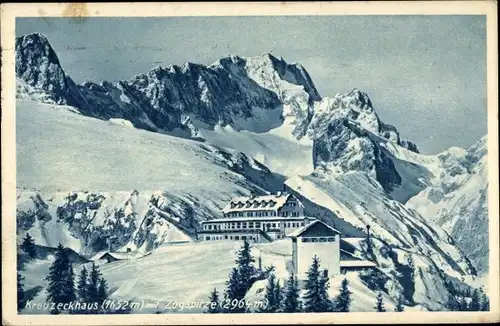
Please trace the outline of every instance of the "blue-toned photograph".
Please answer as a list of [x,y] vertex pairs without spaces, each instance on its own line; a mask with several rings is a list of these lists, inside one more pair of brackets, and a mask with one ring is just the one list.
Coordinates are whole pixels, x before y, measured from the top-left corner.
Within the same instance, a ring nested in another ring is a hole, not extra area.
[[15,22],[16,134],[17,307],[20,315],[80,314],[183,314],[466,311],[490,311],[488,203],[488,131],[486,63],[486,15],[325,15],[315,16],[83,17],[79,19],[56,17],[17,18]]

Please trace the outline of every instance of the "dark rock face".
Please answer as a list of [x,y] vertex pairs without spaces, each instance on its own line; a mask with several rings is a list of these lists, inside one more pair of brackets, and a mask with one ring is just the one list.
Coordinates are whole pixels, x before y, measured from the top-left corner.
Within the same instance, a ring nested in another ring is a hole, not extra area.
[[401,178],[396,169],[392,160],[392,156],[388,153],[378,144],[384,139],[396,143],[402,143],[398,133],[395,128],[380,121],[367,94],[355,89],[350,93],[343,95],[338,94],[335,98],[324,98],[315,108],[315,113],[307,132],[313,140],[313,160],[314,168],[320,171],[341,174],[351,171],[358,171],[366,173],[378,181],[387,192],[393,191],[394,187],[401,184]]
[[235,125],[234,120],[252,118],[254,109],[271,110],[280,110],[284,100],[278,94],[280,89],[269,89],[267,81],[249,77],[258,67],[265,71],[263,78],[277,78],[266,76],[269,72],[275,72],[280,77],[286,78],[287,82],[302,87],[309,98],[310,103],[321,98],[306,71],[300,66],[295,64],[291,65],[270,55],[264,55],[256,62],[250,63],[248,59],[235,56],[221,59],[215,64],[208,67],[199,64],[187,63],[181,67],[177,66],[157,67],[144,74],[137,75],[125,81],[96,83],[88,82],[77,86],[62,68],[56,54],[45,37],[37,33],[16,38],[16,75],[29,85],[42,90],[56,103],[74,106],[83,114],[102,119],[121,118],[131,121],[135,127],[155,131],[180,131],[189,137],[197,138],[198,134],[194,119],[210,127],[220,124],[225,125],[230,124]]
[[368,137],[351,127],[345,118],[344,119],[334,120],[328,124],[327,131],[314,141],[313,150],[313,163],[316,170],[338,173],[345,173],[351,171],[359,171],[364,172],[376,179],[385,190],[389,192],[393,190],[394,186],[400,185],[401,178],[395,168],[393,162],[386,152]]
[[119,118],[129,120],[135,127],[157,132],[169,132],[181,137],[201,139],[199,128],[212,128],[217,125],[230,125],[236,129],[244,129],[257,132],[265,132],[280,125],[282,121],[260,121],[256,123],[248,123],[263,110],[266,116],[276,112],[281,119],[286,116],[293,117],[292,135],[298,139],[307,136],[313,140],[313,160],[315,168],[343,173],[350,171],[363,171],[377,179],[388,192],[401,181],[390,158],[378,145],[374,137],[380,137],[416,152],[417,148],[413,143],[401,139],[396,128],[381,121],[375,111],[368,95],[356,89],[346,94],[322,99],[306,70],[298,64],[290,64],[269,54],[251,58],[232,56],[221,59],[209,66],[187,63],[182,66],[157,67],[144,74],[137,75],[125,81],[75,84],[62,68],[56,54],[45,37],[40,34],[30,34],[16,39],[16,73],[18,77],[32,87],[42,90],[55,102],[76,107],[82,114],[102,119]]
[[88,107],[85,99],[80,93],[76,85],[70,77],[66,75],[60,64],[59,59],[46,38],[42,34],[36,33],[16,38],[15,46],[16,58],[16,75],[30,85],[44,91],[51,99],[60,104],[65,104],[84,109]]

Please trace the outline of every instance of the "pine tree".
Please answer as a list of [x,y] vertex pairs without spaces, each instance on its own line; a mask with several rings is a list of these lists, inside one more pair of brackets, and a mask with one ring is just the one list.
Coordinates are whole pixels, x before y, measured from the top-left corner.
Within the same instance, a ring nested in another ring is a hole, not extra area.
[[349,312],[351,301],[352,303],[351,294],[352,294],[349,290],[349,286],[348,288],[349,283],[347,279],[344,279],[341,284],[341,287],[339,295],[335,298],[335,311],[340,312]]
[[20,246],[20,247],[29,257],[33,259],[37,257],[37,252],[36,248],[35,241],[31,236],[29,233],[27,233],[21,245]]
[[88,286],[87,281],[88,274],[86,269],[84,265],[80,273],[78,281],[77,290],[78,297],[81,302],[88,302],[88,298],[87,289]]
[[101,276],[98,267],[94,264],[96,263],[92,263],[92,268],[89,275],[89,280],[87,286],[87,297],[89,301],[90,302],[94,303],[95,302],[99,302],[99,294],[98,290],[99,284],[99,280]]
[[380,291],[377,295],[377,300],[376,305],[375,307],[377,312],[386,312],[386,310],[384,306],[382,294]]
[[24,295],[23,282],[24,278],[20,273],[18,270],[17,275],[17,310],[19,311],[24,308]]
[[452,293],[451,292],[448,296],[448,300],[446,304],[447,309],[450,311],[458,311],[459,309],[459,303],[456,296]]
[[305,289],[304,300],[304,312],[320,312],[322,304],[321,302],[322,298],[320,296],[318,278],[319,280],[319,259],[316,255],[313,257],[313,261],[307,273],[307,280],[304,289]]
[[403,312],[404,310],[404,297],[401,293],[398,297],[396,306],[395,307],[394,311],[397,312]]
[[209,301],[210,301],[208,313],[221,313],[221,309],[220,305],[219,294],[215,287],[214,289],[210,294]]
[[224,309],[224,312],[233,313],[244,312],[245,309],[238,306],[238,304],[235,307],[231,305],[234,301],[238,303],[245,297],[246,292],[245,283],[242,279],[238,268],[234,267],[230,273],[229,279],[226,283],[227,286],[224,298],[224,302],[228,303],[228,307]]
[[276,304],[276,308],[275,312],[282,312],[281,306],[283,299],[283,289],[280,284],[280,283],[279,279],[276,283],[275,292],[275,297],[274,299]]
[[75,281],[74,283],[75,277],[73,267],[70,261],[68,271],[68,275],[66,279],[66,287],[68,290],[68,300],[73,301],[75,301],[77,297],[75,291]]
[[468,302],[467,304],[466,296],[463,294],[465,293],[459,293],[457,297],[458,309],[460,311],[468,311],[469,309]]
[[488,296],[483,292],[481,297],[481,301],[480,310],[483,311],[489,311],[490,309],[490,302]]
[[273,272],[268,277],[268,282],[266,287],[265,300],[266,304],[261,308],[258,310],[261,312],[276,312],[277,307],[276,296],[276,278]]
[[253,276],[254,276],[256,272],[256,268],[253,264],[255,261],[254,257],[251,254],[251,248],[249,243],[246,239],[237,254],[237,259],[235,260],[237,267],[242,281],[243,279],[242,287],[247,291],[251,284],[251,280]]
[[[49,275],[45,278],[49,283],[47,289],[47,302],[60,303],[69,303],[75,299],[74,278],[72,266],[67,252],[63,246],[60,243],[55,254],[55,259],[49,270]],[[56,310],[54,313],[58,313]]]
[[471,296],[471,301],[469,305],[469,310],[472,311],[480,311],[481,309],[481,300],[478,289],[474,289]]
[[292,273],[288,278],[285,289],[285,293],[282,306],[284,312],[290,313],[295,312],[299,312],[300,310],[299,292],[298,281],[296,277]]
[[107,288],[107,284],[106,280],[102,277],[99,279],[98,294],[98,302],[100,306],[101,306],[104,301],[108,298]]
[[328,293],[327,293],[330,286],[329,283],[329,279],[323,275],[320,275],[318,279],[318,292],[320,299],[320,304],[319,311],[322,312],[329,312],[333,311],[333,306],[331,301],[329,298]]

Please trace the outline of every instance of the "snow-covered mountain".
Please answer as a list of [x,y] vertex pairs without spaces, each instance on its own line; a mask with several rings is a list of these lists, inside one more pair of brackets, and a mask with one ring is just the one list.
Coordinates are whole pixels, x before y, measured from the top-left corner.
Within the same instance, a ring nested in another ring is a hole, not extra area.
[[[16,112],[17,133],[16,140],[17,151],[18,229],[20,238],[27,231],[33,234],[38,244],[56,246],[60,242],[81,253],[90,255],[107,247],[104,241],[109,233],[119,236],[116,242],[117,248],[129,245],[149,250],[162,243],[173,230],[175,238],[179,228],[193,237],[196,222],[221,214],[220,210],[234,194],[260,194],[281,189],[283,179],[258,162],[242,153],[198,142],[127,127],[77,114],[69,107],[18,100]],[[148,236],[151,241],[144,241]]]
[[[268,54],[252,58],[233,56],[221,59],[209,66],[188,63],[183,66],[159,67],[125,81],[75,84],[65,72],[46,38],[39,33],[16,38],[17,108],[17,138],[18,237],[29,231],[37,242],[49,246],[61,242],[83,255],[89,256],[107,247],[105,240],[111,234],[116,236],[116,248],[137,248],[146,252],[170,240],[190,240],[200,220],[220,217],[220,209],[232,196],[256,194],[280,190],[283,184],[303,200],[307,213],[337,227],[344,234],[364,238],[366,225],[370,224],[374,240],[373,251],[369,252],[363,240],[358,245],[360,253],[378,264],[390,284],[389,293],[395,297],[403,290],[409,303],[425,305],[429,309],[441,309],[447,297],[447,282],[453,279],[466,281],[476,274],[476,266],[483,272],[488,268],[479,257],[487,249],[487,208],[485,195],[478,197],[478,192],[487,190],[485,138],[466,152],[453,149],[436,156],[419,154],[416,144],[401,138],[396,128],[381,121],[367,94],[355,89],[349,93],[321,98],[305,68]],[[463,225],[486,238],[478,252],[455,229]],[[412,285],[403,284],[407,279],[408,257],[412,257],[416,267]],[[466,215],[460,205],[470,210]]]
[[221,59],[208,67],[192,63],[187,63],[181,67],[177,66],[157,67],[144,74],[137,75],[125,81],[93,83],[87,82],[77,86],[62,68],[56,55],[45,36],[37,33],[16,38],[16,74],[28,84],[44,91],[57,103],[70,105],[78,108],[82,114],[104,119],[115,118],[123,118],[132,122],[135,127],[155,131],[178,133],[187,137],[198,138],[198,127],[213,127],[219,124],[223,126],[230,124],[236,129],[242,129],[260,132],[269,130],[281,124],[281,114],[284,106],[298,107],[295,114],[307,124],[312,101],[321,99],[306,71],[300,65],[288,63],[269,54],[254,58],[244,58],[233,56]]
[[488,190],[487,165],[487,136],[485,136],[467,150],[459,148],[451,148],[436,156],[443,171],[432,181],[431,185],[408,201],[407,206],[416,210],[424,217],[435,222],[450,234],[460,249],[468,255],[481,274],[488,271],[489,248],[488,215]]

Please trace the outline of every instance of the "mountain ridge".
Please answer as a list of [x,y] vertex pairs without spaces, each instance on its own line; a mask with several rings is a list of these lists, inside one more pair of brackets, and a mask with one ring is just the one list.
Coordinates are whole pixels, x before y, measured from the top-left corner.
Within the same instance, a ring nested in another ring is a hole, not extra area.
[[[289,64],[283,59],[268,53],[255,57],[245,57],[234,55],[222,58],[207,66],[189,62],[182,65],[157,66],[144,73],[133,76],[126,80],[113,82],[102,81],[98,84],[90,81],[77,85],[65,71],[46,37],[41,32],[22,36],[16,38],[16,75],[29,85],[45,91],[50,99],[59,104],[66,104],[76,107],[83,114],[106,120],[113,118],[121,118],[131,121],[135,127],[152,131],[166,132],[194,139],[202,139],[198,129],[205,127],[212,128],[217,125],[230,125],[237,130],[246,130],[258,132],[265,132],[282,124],[283,117],[292,116],[294,127],[292,134],[298,139],[304,137],[314,114],[314,104],[323,100],[306,69],[298,63]],[[246,122],[261,112],[276,112],[274,121],[259,121],[259,125]],[[355,92],[359,92],[357,100],[373,107],[367,94],[354,89],[348,96]],[[414,144],[408,141],[398,140],[398,144],[413,150],[418,151]],[[395,128],[380,121],[380,126],[388,126],[397,132]],[[53,70],[56,74],[55,78],[50,78]]]
[[[445,230],[410,206],[407,201],[437,182],[435,178],[447,169],[438,157],[419,154],[416,145],[401,138],[396,128],[380,120],[368,95],[357,89],[330,97],[321,97],[306,71],[273,56],[246,58],[235,56],[223,58],[209,66],[187,63],[182,66],[157,67],[124,81],[95,83],[87,82],[75,86],[87,103],[75,109],[61,105],[67,93],[76,89],[50,87],[52,81],[61,86],[73,85],[65,77],[51,78],[50,72],[55,69],[57,76],[66,76],[63,70],[27,54],[20,47],[20,68],[17,118],[19,135],[16,139],[20,153],[18,163],[18,208],[33,207],[36,196],[22,187],[47,187],[39,194],[49,203],[51,222],[62,220],[62,234],[71,233],[77,238],[77,248],[92,252],[103,248],[103,227],[115,228],[120,236],[120,246],[131,245],[148,249],[155,248],[182,226],[192,231],[199,221],[219,216],[218,208],[228,199],[241,193],[274,191],[287,178],[285,186],[308,200],[308,213],[329,223],[362,230],[369,224],[377,241],[373,257],[391,280],[389,292],[394,295],[401,289],[396,272],[399,265],[407,265],[401,258],[412,254],[419,262],[414,299],[422,304],[431,296],[436,307],[445,305],[447,277],[459,279],[475,275],[474,267]],[[73,209],[93,196],[102,195],[109,199],[100,209],[98,220],[92,220],[92,209],[84,209],[85,217],[74,213]],[[298,157],[283,154],[285,141],[286,149],[309,155],[310,162],[294,160]],[[78,218],[91,219],[94,236],[80,229]],[[139,204],[151,210],[130,210],[136,188],[140,194]],[[70,192],[79,190],[74,203],[73,195],[58,193],[59,186]],[[20,218],[21,224],[32,230],[40,220],[37,214],[34,226]],[[384,257],[386,250],[396,252],[395,257]],[[296,169],[301,164],[311,164],[308,169]],[[280,164],[284,165],[279,174],[273,173]],[[67,245],[73,245],[75,240],[68,236]],[[53,103],[44,105],[38,103],[48,99]],[[104,194],[96,184],[108,188]],[[34,62],[44,69],[29,67]],[[39,216],[44,220],[46,215],[41,209]],[[252,141],[252,151],[245,146]],[[79,159],[72,159],[70,153],[74,153]],[[33,137],[34,128],[39,138]]]

